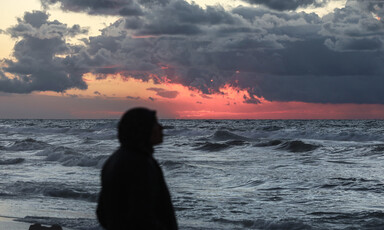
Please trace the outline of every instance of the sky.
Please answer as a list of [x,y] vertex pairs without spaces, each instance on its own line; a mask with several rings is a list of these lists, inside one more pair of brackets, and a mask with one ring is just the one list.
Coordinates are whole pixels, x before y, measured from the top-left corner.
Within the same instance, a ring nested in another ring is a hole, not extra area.
[[0,0],[0,118],[84,119],[119,118],[125,110],[135,107],[146,107],[157,110],[159,118],[196,119],[384,119],[384,0],[227,0],[201,0],[197,1],[173,0],[23,0],[5,1]]

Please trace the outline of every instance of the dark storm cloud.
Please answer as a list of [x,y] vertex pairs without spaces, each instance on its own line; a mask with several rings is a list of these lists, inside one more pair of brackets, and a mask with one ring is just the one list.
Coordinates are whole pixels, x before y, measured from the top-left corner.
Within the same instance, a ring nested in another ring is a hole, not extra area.
[[[164,11],[153,11],[154,16],[145,19],[137,29],[131,28],[127,34],[116,35],[119,28],[126,27],[124,19],[104,30],[104,34],[90,39],[87,53],[96,66],[106,63],[110,65],[118,63],[116,69],[110,68],[111,72],[127,71],[127,76],[148,80],[146,72],[166,77],[173,82],[201,90],[204,94],[218,93],[223,86],[227,84],[247,90],[249,94],[243,102],[256,104],[261,103],[255,96],[275,101],[297,101],[331,103],[377,103],[384,102],[384,91],[379,76],[384,73],[382,55],[366,51],[381,47],[381,29],[376,33],[366,34],[367,29],[363,27],[358,31],[362,36],[352,36],[346,31],[329,32],[326,26],[337,27],[339,22],[355,27],[353,23],[349,24],[340,20],[337,12],[322,19],[315,14],[275,12],[263,9],[240,7],[226,13],[231,20],[218,20],[216,24],[209,24],[207,20],[201,20],[202,14],[196,13],[200,17],[195,24],[203,32],[197,36],[183,36],[183,32],[175,36],[167,35],[144,38],[134,38],[128,34],[140,34],[146,23],[151,23],[150,18],[161,18]],[[344,14],[350,14],[349,17],[362,18],[367,17],[356,9],[344,8]],[[351,40],[343,46],[336,44],[332,47],[330,42],[342,38]],[[374,17],[372,23],[381,24]],[[193,7],[197,12],[201,12],[201,8]],[[172,2],[165,7],[172,7]],[[366,78],[366,84],[361,83]],[[191,16],[188,20],[193,21]]]
[[[40,11],[36,11],[34,12],[26,12],[24,15],[24,21],[35,28],[39,28],[40,27],[47,22],[49,16],[45,13]],[[18,22],[20,23],[24,22],[19,17]]]
[[[26,13],[22,19],[18,19],[18,24],[8,29],[7,32],[12,37],[19,39],[16,43],[14,48],[13,55],[14,59],[3,59],[3,67],[0,71],[0,91],[12,93],[29,93],[33,91],[51,91],[62,92],[70,88],[86,89],[87,87],[81,76],[87,71],[77,66],[67,54],[70,54],[77,50],[77,47],[68,45],[65,40],[65,36],[74,36],[88,31],[76,25],[71,28],[57,21],[47,21],[48,16],[45,12],[35,11],[31,13]],[[59,57],[55,55],[63,55],[66,57]]]
[[156,92],[156,95],[166,98],[176,98],[178,96],[179,92],[175,91],[170,91],[160,88],[155,88],[151,87],[153,88],[147,88],[147,90],[148,90]]
[[384,36],[384,24],[375,17],[370,9],[369,4],[373,4],[373,2],[367,1],[348,1],[346,7],[342,9],[337,9],[331,14],[324,17],[323,29],[322,29],[321,34],[328,38],[325,41],[325,45],[329,48],[338,51],[373,51],[375,52],[383,48]]
[[204,27],[224,24],[227,25],[231,25],[236,23],[238,19],[224,10],[224,8],[207,6],[207,8],[203,9],[199,6],[194,4],[190,4],[184,1],[172,1],[167,5],[158,9],[154,13],[153,11],[146,16],[142,28],[135,33],[141,35],[161,35],[165,34],[170,35],[194,35],[206,32]]
[[250,80],[256,82],[258,89],[254,89],[255,95],[264,97],[271,101],[298,101],[312,103],[355,103],[362,104],[366,103],[373,104],[383,104],[384,99],[383,88],[384,80],[382,76],[372,76],[368,77],[364,76],[330,76],[324,77],[302,76],[270,76],[266,77],[257,77]]
[[374,14],[379,17],[382,18],[384,17],[384,1],[382,0],[371,0],[359,1],[355,0],[355,2],[349,0],[350,4],[349,2],[350,5],[357,4],[361,6],[361,7],[365,7],[366,9]]
[[91,14],[98,15],[114,15],[129,16],[133,16],[142,15],[142,10],[139,4],[132,0],[41,0],[41,2],[46,9],[51,5],[59,3],[61,9],[65,11],[84,12]]
[[258,4],[266,6],[272,9],[281,11],[288,10],[294,10],[300,7],[304,7],[311,6],[318,7],[322,6],[326,3],[330,1],[328,0],[245,0],[248,2],[252,4]]
[[[64,74],[77,73],[77,79],[81,80],[81,73],[90,72],[102,77],[118,73],[125,78],[136,78],[146,81],[152,78],[156,84],[163,81],[180,84],[201,91],[206,98],[208,94],[219,93],[221,88],[226,85],[237,87],[248,92],[244,99],[244,103],[260,104],[259,96],[271,101],[295,101],[325,103],[384,103],[383,65],[384,57],[383,49],[384,33],[383,22],[377,18],[382,8],[381,2],[366,1],[348,1],[346,7],[339,9],[321,18],[313,13],[295,12],[282,10],[321,4],[326,1],[278,1],[285,2],[281,7],[274,6],[278,11],[260,7],[238,7],[227,11],[219,6],[202,8],[195,4],[179,0],[171,0],[156,4],[146,1],[138,1],[142,14],[122,17],[113,24],[103,29],[101,35],[83,40],[85,46],[79,47],[68,46],[63,40],[66,36],[72,36],[82,32],[80,27],[69,28],[58,22],[44,22],[44,15],[38,14],[29,19],[20,20],[18,25],[7,31],[10,35],[21,37],[23,42],[15,46],[15,64],[10,60],[6,60],[7,68],[3,67],[3,71],[16,74],[17,78],[7,78],[4,73],[0,76],[12,89],[19,83],[18,89],[22,91],[34,78],[30,76],[37,73],[31,71],[32,66],[45,66],[33,62],[39,60],[46,65],[46,70]],[[133,2],[123,1],[103,1],[104,7],[100,1],[45,1],[47,3],[59,2],[64,9],[93,13],[120,15],[118,9]],[[177,96],[176,91],[154,90],[159,96],[171,98]],[[36,43],[44,39],[49,40],[46,51],[32,51],[34,47],[42,47]],[[51,90],[59,91],[72,87],[82,87],[73,83],[58,90],[51,86]],[[71,56],[60,58],[55,55],[73,52]],[[271,6],[274,1],[253,1]],[[23,72],[19,61],[30,72]],[[27,61],[25,57],[38,57]],[[117,4],[115,9],[107,4]],[[46,90],[43,86],[38,90]]]

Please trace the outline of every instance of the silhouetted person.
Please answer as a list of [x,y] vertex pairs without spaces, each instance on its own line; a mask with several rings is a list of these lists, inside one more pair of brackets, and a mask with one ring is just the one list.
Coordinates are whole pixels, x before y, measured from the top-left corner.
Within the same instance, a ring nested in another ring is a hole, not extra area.
[[121,145],[117,151],[107,160],[102,169],[101,180],[102,187],[99,198],[97,210],[97,216],[100,223],[106,230],[140,230],[144,229],[149,230],[173,230],[178,229],[173,206],[171,202],[170,195],[164,179],[162,171],[157,162],[153,157],[153,146],[162,143],[163,136],[162,131],[162,127],[157,121],[156,112],[143,108],[135,108],[126,112],[121,119],[118,126],[118,137]]

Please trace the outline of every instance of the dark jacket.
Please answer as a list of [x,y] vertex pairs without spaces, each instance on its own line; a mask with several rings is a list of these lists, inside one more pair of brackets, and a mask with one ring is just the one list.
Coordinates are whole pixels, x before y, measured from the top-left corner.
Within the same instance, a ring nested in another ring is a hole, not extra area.
[[151,150],[140,150],[121,147],[108,159],[103,167],[101,177],[102,185],[97,210],[97,216],[100,223],[107,230],[167,230],[175,230],[178,228],[173,207],[171,201],[169,192],[164,179],[162,171],[155,159],[153,158]]

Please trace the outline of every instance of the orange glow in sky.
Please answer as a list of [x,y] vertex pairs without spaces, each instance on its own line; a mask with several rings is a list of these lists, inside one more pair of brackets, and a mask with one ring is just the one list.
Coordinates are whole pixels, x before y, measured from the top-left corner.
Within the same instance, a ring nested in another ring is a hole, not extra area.
[[[149,74],[149,81],[138,80],[131,77],[126,77],[126,73],[104,76],[97,76],[89,73],[84,75],[83,79],[89,87],[85,90],[73,89],[60,93],[50,91],[44,92],[34,92],[30,94],[21,94],[0,92],[0,118],[118,118],[127,109],[138,106],[148,107],[157,110],[160,118],[203,119],[384,119],[384,105],[376,104],[322,104],[298,102],[294,101],[290,102],[269,101],[264,98],[255,97],[249,94],[246,89],[238,89],[227,85],[221,86],[220,93],[208,88],[209,94],[204,94],[199,90],[176,83],[178,78],[174,75],[173,81],[165,77]],[[2,16],[0,23],[0,68],[5,66],[4,58],[14,60],[13,47],[18,40],[13,38],[7,33],[7,29],[18,24],[18,18],[23,18],[24,13],[36,10],[43,10],[40,0],[13,0],[11,1],[0,1],[0,12]],[[48,12],[50,21],[58,20],[70,27],[76,24],[88,29],[89,33],[69,38],[65,41],[72,45],[83,44],[82,38],[88,38],[100,35],[105,28],[119,20],[120,16],[91,15],[81,12],[64,11],[57,5],[51,7]],[[346,4],[346,0],[330,1],[323,7],[319,8],[298,9],[297,11],[314,12],[320,16],[333,12],[337,8],[343,8]],[[210,5],[220,4],[228,10],[239,5],[234,1],[203,0],[195,0],[203,9]],[[167,73],[174,74],[176,66],[171,66],[167,63],[157,63],[159,69]],[[124,66],[111,65],[97,67],[104,70],[124,69]],[[154,35],[137,35],[129,33],[132,39],[154,38]],[[219,83],[215,77],[207,80],[214,85]],[[5,76],[11,79],[17,77],[5,72]],[[373,18],[381,21],[379,15],[372,13]],[[235,72],[239,77],[243,70],[239,68]],[[57,54],[56,57],[65,58],[67,54]],[[239,81],[234,79],[235,84]]]
[[[249,98],[250,96],[246,90],[237,89],[226,85],[220,89],[221,93],[207,94],[203,94],[199,91],[179,84],[170,83],[166,81],[160,84],[155,84],[153,80],[145,81],[128,78],[124,78],[118,75],[100,79],[91,74],[87,74],[84,78],[88,85],[88,90],[71,89],[64,93],[42,92],[35,94],[54,97],[67,97],[88,100],[89,108],[87,104],[77,107],[73,107],[71,114],[77,118],[119,118],[122,113],[127,109],[137,106],[143,106],[158,110],[159,118],[200,119],[357,119],[361,118],[372,119],[383,119],[384,109],[384,105],[348,104],[321,104],[297,102],[273,102],[260,98],[255,98],[261,102],[257,104],[252,104],[246,103],[244,97]],[[96,101],[102,101],[108,105],[97,107]],[[167,97],[167,91],[171,96]]]

